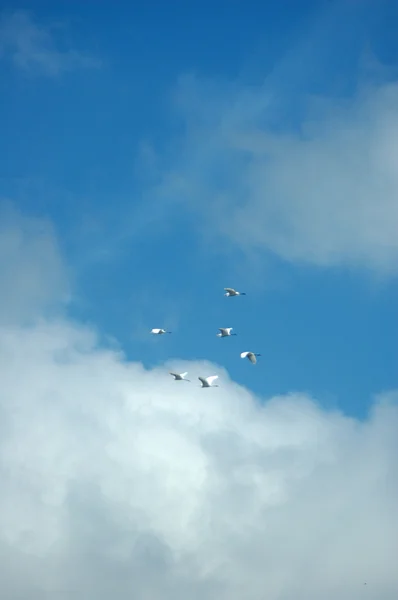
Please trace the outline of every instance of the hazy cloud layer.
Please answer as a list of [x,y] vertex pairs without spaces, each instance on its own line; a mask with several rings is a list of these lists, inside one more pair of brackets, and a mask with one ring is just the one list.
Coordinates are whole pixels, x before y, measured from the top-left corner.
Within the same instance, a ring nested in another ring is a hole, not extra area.
[[181,80],[176,95],[177,111],[184,123],[184,135],[167,157],[164,178],[156,193],[162,204],[169,198],[175,198],[184,206],[197,212],[206,237],[210,232],[236,244],[248,253],[267,250],[290,262],[328,266],[339,266],[365,268],[384,275],[396,275],[398,267],[398,85],[365,86],[354,98],[341,100],[307,99],[307,107],[294,129],[283,122],[284,109],[277,111],[278,95],[273,92],[272,82],[256,89],[235,85],[223,86],[188,77]]
[[[43,303],[35,303],[37,320],[23,327],[1,303],[0,354],[0,595],[8,600],[58,599],[99,600],[111,598],[257,600],[396,600],[398,589],[396,558],[398,554],[398,394],[394,391],[377,398],[369,418],[364,423],[335,412],[325,412],[313,399],[297,394],[262,401],[232,381],[218,365],[177,362],[147,372],[139,362],[127,362],[120,353],[99,348],[95,332],[65,319],[43,317]],[[18,268],[39,274],[40,287],[54,300],[54,266],[59,262],[59,251],[54,237],[46,237],[45,261],[40,250],[41,233],[23,237],[26,220],[19,234],[26,241],[18,255]],[[0,230],[1,265],[7,265],[16,252],[7,229]],[[219,372],[220,388],[200,390],[194,378]],[[189,371],[193,383],[171,381],[168,367]],[[36,299],[36,286],[26,285],[25,300]],[[2,266],[0,288],[14,279]],[[59,264],[60,278],[64,277],[63,266]]]
[[75,49],[62,47],[60,34],[62,30],[60,23],[53,23],[46,27],[38,23],[30,12],[23,10],[12,12],[6,12],[0,13],[0,58],[9,58],[15,66],[29,73],[40,72],[50,76],[55,76],[62,72],[76,68],[96,68],[100,66],[100,61]]

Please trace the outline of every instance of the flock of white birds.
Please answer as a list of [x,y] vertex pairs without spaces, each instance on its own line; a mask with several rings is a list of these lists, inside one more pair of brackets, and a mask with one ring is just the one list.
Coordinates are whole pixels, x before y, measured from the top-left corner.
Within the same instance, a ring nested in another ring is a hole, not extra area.
[[[198,377],[202,388],[217,387],[219,385],[212,383],[218,378],[218,374],[206,377]],[[246,358],[253,364],[257,364],[257,357],[262,355],[261,354],[248,351],[240,353],[241,358]],[[246,293],[237,291],[232,288],[224,288],[226,297],[233,297],[246,295]],[[238,334],[232,333],[233,328],[219,328],[219,333],[215,334],[219,337],[226,337]],[[170,373],[176,381],[186,381],[190,382],[190,380],[185,378],[189,372],[179,373],[170,372]],[[158,328],[151,329],[151,334],[158,335],[169,334],[173,332]]]

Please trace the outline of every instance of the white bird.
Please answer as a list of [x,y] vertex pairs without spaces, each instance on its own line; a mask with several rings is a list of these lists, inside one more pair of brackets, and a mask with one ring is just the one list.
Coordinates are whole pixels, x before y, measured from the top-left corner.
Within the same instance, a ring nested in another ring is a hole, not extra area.
[[257,356],[261,356],[261,354],[250,352],[243,352],[240,354],[241,358],[248,358],[252,364],[256,364],[257,360],[256,358]]
[[167,331],[165,329],[161,329],[155,328],[156,329],[152,329],[151,332],[153,334],[157,334],[159,335],[168,333],[169,334],[173,332]]
[[170,376],[171,374],[174,378],[174,380],[178,380],[191,381],[189,380],[188,380],[184,377],[189,373],[187,372],[186,372],[179,374],[172,372],[170,372]]
[[232,288],[224,288],[225,292],[227,293],[223,294],[228,297],[230,296],[234,296],[245,295],[247,294],[243,292],[239,292]]
[[202,385],[201,386],[202,388],[207,387],[220,387],[216,384],[211,383],[219,377],[216,375],[214,376],[210,376],[206,378],[202,377],[198,377],[198,378],[201,382]]
[[215,334],[219,337],[225,337],[233,335],[238,335],[235,333],[231,333],[231,332],[233,328],[219,328],[220,333]]

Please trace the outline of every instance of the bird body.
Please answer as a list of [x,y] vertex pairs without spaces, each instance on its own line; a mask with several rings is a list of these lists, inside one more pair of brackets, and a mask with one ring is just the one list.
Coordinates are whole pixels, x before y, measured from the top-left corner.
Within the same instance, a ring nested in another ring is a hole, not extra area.
[[217,384],[213,384],[213,381],[217,379],[219,377],[216,375],[214,376],[210,376],[206,378],[202,377],[198,377],[201,383],[201,387],[203,388],[206,387],[219,387]]
[[231,288],[224,288],[225,292],[227,293],[223,294],[228,297],[244,295],[246,295],[246,293],[237,291],[235,289]]
[[220,333],[215,334],[219,337],[225,337],[233,335],[238,335],[235,333],[231,333],[231,332],[233,328],[219,328]]
[[151,333],[154,334],[160,335],[168,333],[169,334],[173,332],[167,331],[164,329],[162,329],[156,328],[151,330]]
[[257,360],[256,356],[261,356],[261,354],[250,352],[243,352],[240,354],[241,358],[248,358],[248,359],[252,364],[256,364]]
[[189,372],[185,372],[180,374],[172,372],[170,372],[170,375],[172,375],[176,381],[178,380],[190,381],[185,378],[188,373]]

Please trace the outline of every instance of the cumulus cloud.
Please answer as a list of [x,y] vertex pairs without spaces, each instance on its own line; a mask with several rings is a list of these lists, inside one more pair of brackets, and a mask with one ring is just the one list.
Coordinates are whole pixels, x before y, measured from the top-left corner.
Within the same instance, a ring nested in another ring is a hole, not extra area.
[[51,76],[55,76],[64,71],[76,68],[96,68],[101,65],[98,60],[72,48],[61,48],[58,40],[54,33],[55,23],[48,27],[37,23],[30,12],[22,10],[11,12],[4,12],[0,16],[0,58],[9,58],[15,66],[27,72],[31,73],[36,70]]
[[364,269],[387,276],[396,275],[398,266],[398,87],[396,83],[362,87],[354,97],[332,101],[322,98],[307,98],[305,114],[297,116],[294,130],[282,123],[292,115],[284,108],[278,116],[275,105],[284,98],[273,92],[273,80],[257,88],[234,85],[217,85],[192,77],[185,77],[179,82],[175,105],[184,123],[184,136],[172,149],[172,159],[167,158],[164,177],[155,194],[162,204],[167,198],[174,198],[198,214],[204,235],[212,234],[236,245],[248,254],[267,251],[289,262],[329,267],[340,266]]
[[[114,350],[101,347],[95,331],[59,315],[47,315],[40,304],[36,308],[37,320],[24,324],[4,316],[0,329],[0,597],[25,600],[65,597],[78,600],[105,600],[111,597],[159,600],[165,598],[275,600],[393,600],[397,597],[398,503],[397,391],[377,397],[369,417],[361,422],[337,412],[326,412],[314,399],[299,393],[263,400],[235,383],[219,365],[176,360],[152,370]],[[52,296],[53,271],[44,286],[47,265],[41,252],[34,254],[38,241],[33,235],[22,250],[18,268],[38,257],[41,286]],[[194,378],[219,372],[221,388],[199,389]],[[189,371],[193,383],[174,382],[167,372],[170,367]],[[15,246],[3,243],[4,229],[0,234],[3,265]],[[54,239],[45,256],[53,252],[57,264],[59,253]]]

